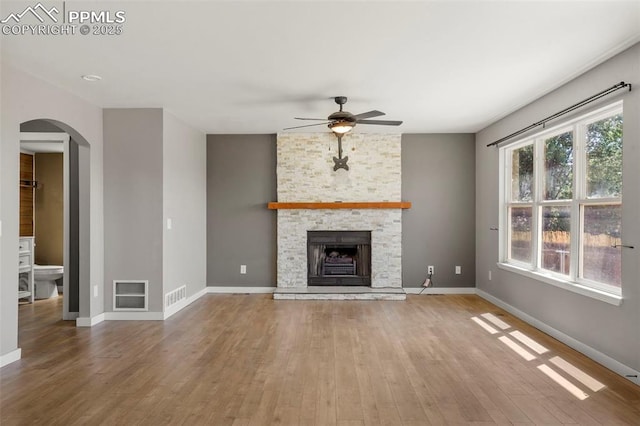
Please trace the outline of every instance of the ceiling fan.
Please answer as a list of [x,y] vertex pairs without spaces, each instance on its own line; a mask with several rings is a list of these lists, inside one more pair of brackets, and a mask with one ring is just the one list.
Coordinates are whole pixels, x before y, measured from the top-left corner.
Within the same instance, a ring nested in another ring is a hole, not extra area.
[[385,125],[398,126],[402,124],[402,121],[384,120],[370,120],[369,118],[377,117],[385,115],[385,113],[375,110],[355,115],[347,111],[343,111],[343,106],[347,101],[347,97],[343,96],[338,96],[333,99],[339,106],[339,111],[333,113],[325,119],[294,117],[298,120],[323,121],[321,123],[311,124],[286,128],[284,130],[294,129],[322,125],[327,125],[337,137],[338,141],[338,157],[333,157],[334,164],[334,172],[341,168],[348,171],[349,167],[347,164],[348,156],[342,157],[342,136],[352,130],[358,124]]
[[347,101],[347,97],[343,96],[337,96],[333,99],[339,106],[339,111],[333,113],[325,119],[315,118],[307,118],[295,117],[295,119],[300,120],[323,121],[320,123],[312,124],[290,127],[283,130],[287,130],[322,125],[327,125],[337,135],[341,135],[350,131],[358,124],[383,125],[398,126],[402,124],[402,121],[384,120],[370,120],[370,118],[386,115],[383,112],[375,110],[355,115],[347,111],[343,111],[343,106]]

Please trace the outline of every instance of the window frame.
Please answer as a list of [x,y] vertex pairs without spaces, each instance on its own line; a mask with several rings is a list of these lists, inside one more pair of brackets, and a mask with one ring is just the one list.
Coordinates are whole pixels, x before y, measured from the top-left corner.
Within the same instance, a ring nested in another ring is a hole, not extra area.
[[[537,238],[533,235],[537,226],[534,203],[535,199],[536,178],[534,165],[534,172],[533,180],[534,192],[530,201],[514,201],[511,199],[512,189],[512,184],[511,180],[507,178],[503,179],[501,195],[503,198],[501,211],[505,211],[504,215],[505,219],[500,222],[505,225],[498,228],[506,230],[506,251],[500,257],[501,260],[513,264],[522,268],[531,268],[534,262],[534,255],[537,249],[536,244]],[[515,207],[531,208],[532,212],[531,217],[531,231],[532,235],[531,248],[531,257],[529,263],[516,259],[511,258],[511,245],[512,241],[511,236],[512,231],[510,225],[511,209]],[[501,153],[505,163],[504,172],[504,176],[511,175],[513,163],[513,156],[509,154],[516,150],[532,144],[530,139],[527,139],[508,146],[511,149],[505,150]],[[536,151],[535,144],[533,144],[533,156],[535,165]]]
[[[499,268],[508,270],[582,294],[617,305],[622,301],[622,283],[620,287],[583,278],[584,248],[583,236],[584,232],[584,211],[588,206],[609,205],[623,205],[623,193],[617,197],[599,198],[587,197],[587,170],[586,129],[589,124],[620,114],[624,117],[623,102],[618,101],[564,121],[499,148],[500,169],[499,202]],[[542,209],[549,206],[566,206],[570,208],[570,259],[569,276],[542,268]],[[573,167],[572,198],[568,200],[545,200],[545,140],[567,132],[573,132]],[[513,151],[533,144],[533,188],[531,201],[512,200],[512,181]],[[515,207],[531,207],[531,258],[529,262],[511,258],[512,239],[511,218],[511,210]]]

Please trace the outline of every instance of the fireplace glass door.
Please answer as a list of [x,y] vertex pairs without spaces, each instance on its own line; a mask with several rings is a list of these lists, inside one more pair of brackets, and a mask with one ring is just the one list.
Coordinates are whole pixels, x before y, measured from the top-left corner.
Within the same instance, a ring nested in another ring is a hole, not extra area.
[[308,286],[344,286],[348,285],[361,286],[371,286],[371,231],[307,231],[308,272]]

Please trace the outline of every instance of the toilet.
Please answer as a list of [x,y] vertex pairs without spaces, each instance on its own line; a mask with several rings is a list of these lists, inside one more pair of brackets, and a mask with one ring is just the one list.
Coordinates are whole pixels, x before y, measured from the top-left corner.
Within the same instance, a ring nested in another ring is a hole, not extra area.
[[59,296],[58,295],[58,290],[56,280],[57,280],[63,277],[63,266],[53,265],[34,265],[34,271],[35,299],[45,299]]

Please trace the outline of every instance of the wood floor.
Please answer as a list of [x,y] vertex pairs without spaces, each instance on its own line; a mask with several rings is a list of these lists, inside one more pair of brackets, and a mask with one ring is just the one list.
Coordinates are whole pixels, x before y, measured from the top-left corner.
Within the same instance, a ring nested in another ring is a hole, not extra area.
[[[640,424],[640,388],[476,296],[408,296],[407,301],[273,301],[270,295],[207,295],[165,322],[104,322],[92,328],[75,328],[72,322],[60,321],[61,299],[20,306],[20,345],[23,359],[0,370],[1,425],[19,425],[137,425],[350,425],[541,424]],[[550,369],[583,394],[581,400],[542,372]],[[540,354],[514,337],[517,330],[549,350]],[[557,366],[557,356],[588,375],[591,381],[573,372],[580,381]],[[507,337],[536,358],[528,361],[503,342]],[[494,329],[492,335],[477,322]]]

